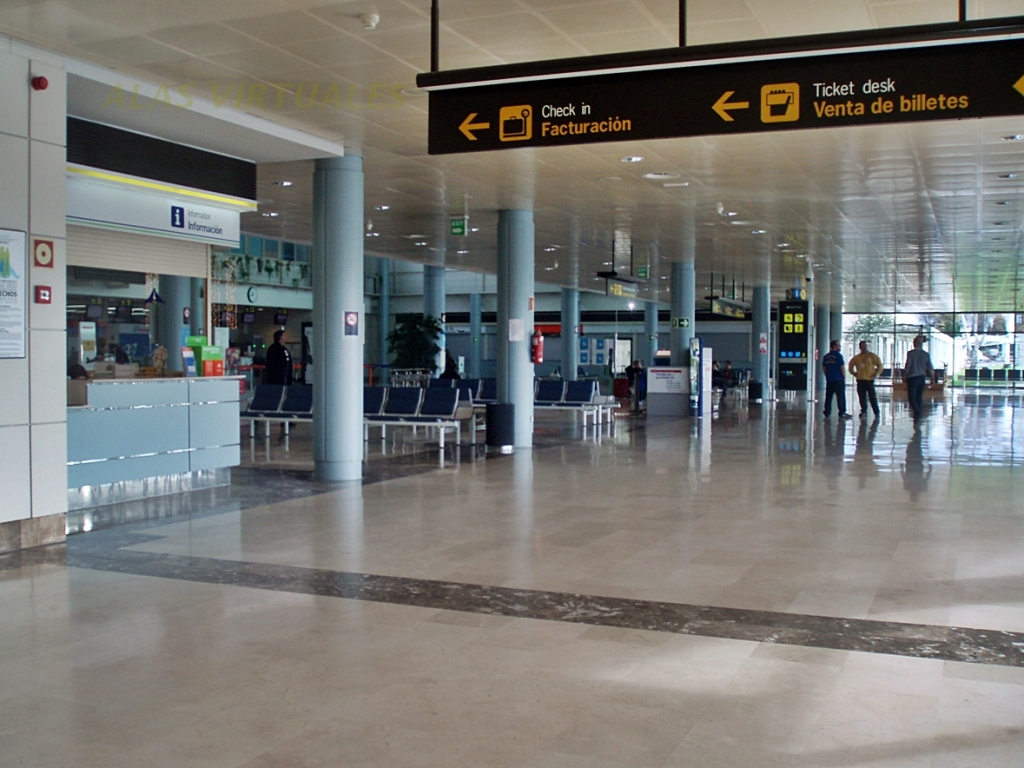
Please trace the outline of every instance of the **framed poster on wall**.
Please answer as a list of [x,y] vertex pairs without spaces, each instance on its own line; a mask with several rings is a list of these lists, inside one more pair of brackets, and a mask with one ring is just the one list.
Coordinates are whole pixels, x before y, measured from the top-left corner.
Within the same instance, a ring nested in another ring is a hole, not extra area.
[[26,297],[27,267],[26,232],[0,229],[0,359],[26,358],[27,301]]

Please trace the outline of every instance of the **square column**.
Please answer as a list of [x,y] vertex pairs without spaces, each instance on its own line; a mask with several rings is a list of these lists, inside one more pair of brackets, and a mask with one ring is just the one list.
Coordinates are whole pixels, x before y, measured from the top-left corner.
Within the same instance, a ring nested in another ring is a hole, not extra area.
[[443,327],[446,308],[446,295],[445,266],[425,265],[423,275],[423,313],[425,317],[435,317],[442,326],[442,331],[437,341],[440,349],[435,360],[435,370],[432,375],[436,378],[444,371],[446,360],[446,341]]
[[562,379],[569,381],[576,381],[579,362],[579,344],[580,306],[579,289],[561,288],[561,343]]
[[364,296],[363,217],[364,195],[362,158],[354,156],[317,159],[314,176],[314,222],[312,264],[313,292],[313,392],[314,396],[313,443],[316,479],[323,481],[361,480],[363,455],[362,406],[363,398],[363,341],[365,330]]
[[530,354],[530,339],[534,330],[534,220],[532,211],[516,210],[499,210],[497,258],[497,394],[499,402],[510,403],[515,406],[515,448],[532,448],[534,389],[534,368]]

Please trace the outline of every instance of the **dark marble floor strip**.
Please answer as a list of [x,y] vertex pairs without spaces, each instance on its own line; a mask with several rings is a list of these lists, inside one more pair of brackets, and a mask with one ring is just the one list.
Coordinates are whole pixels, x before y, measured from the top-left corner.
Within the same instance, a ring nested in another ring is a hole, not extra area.
[[465,612],[781,644],[1005,666],[1024,667],[1024,634],[998,631],[793,614],[595,596],[342,572],[318,569],[128,551],[78,551],[70,547],[67,560],[69,566],[129,574]]

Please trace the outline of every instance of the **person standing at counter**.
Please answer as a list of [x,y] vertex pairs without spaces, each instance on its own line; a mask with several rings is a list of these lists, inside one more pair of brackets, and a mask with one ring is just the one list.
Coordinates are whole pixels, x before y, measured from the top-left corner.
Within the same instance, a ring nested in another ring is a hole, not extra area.
[[287,386],[293,383],[293,371],[291,355],[284,342],[286,331],[280,329],[274,333],[274,343],[267,349],[266,364],[262,383]]

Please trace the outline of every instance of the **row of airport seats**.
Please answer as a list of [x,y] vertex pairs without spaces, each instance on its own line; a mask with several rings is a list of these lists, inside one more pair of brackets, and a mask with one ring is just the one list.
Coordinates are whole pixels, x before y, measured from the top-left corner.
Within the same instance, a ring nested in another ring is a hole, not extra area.
[[370,426],[381,427],[381,439],[385,438],[388,425],[417,428],[438,429],[439,447],[444,448],[445,435],[447,431],[454,431],[457,444],[461,444],[461,422],[456,418],[460,397],[459,391],[452,387],[431,387],[426,389],[418,387],[389,387],[367,386],[364,388],[363,407],[364,440],[368,439]]
[[977,384],[987,383],[1010,384],[1015,386],[1015,384],[1024,381],[1024,371],[1017,369],[975,368],[967,368],[964,373],[965,382],[969,382]]
[[290,431],[290,424],[311,421],[313,412],[313,390],[311,385],[295,384],[289,386],[262,384],[255,388],[253,398],[248,406],[240,415],[243,422],[248,420],[250,437],[255,439],[258,422],[263,422],[265,426],[265,435],[269,437],[271,423],[282,423],[286,434]]

